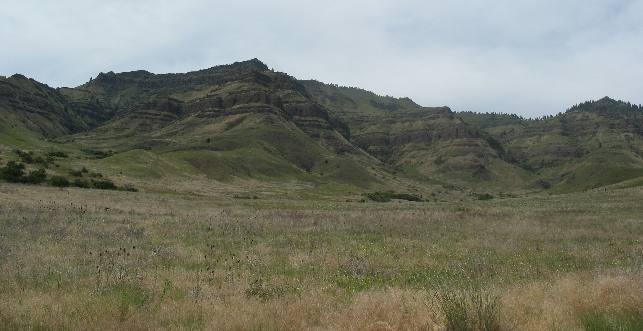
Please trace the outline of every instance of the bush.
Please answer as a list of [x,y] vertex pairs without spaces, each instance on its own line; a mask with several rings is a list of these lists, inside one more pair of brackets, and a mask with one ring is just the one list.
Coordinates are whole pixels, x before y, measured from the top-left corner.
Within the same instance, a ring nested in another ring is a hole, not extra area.
[[69,173],[71,176],[78,177],[82,177],[82,171],[78,170],[70,170]]
[[48,167],[48,161],[41,156],[37,156],[39,157],[34,158],[34,162],[35,164],[39,164],[46,168]]
[[122,187],[121,186],[120,190],[130,192],[138,192],[138,189],[130,185],[126,185]]
[[94,178],[101,178],[104,176],[100,173],[93,172],[89,174],[89,177]]
[[477,199],[483,201],[492,200],[494,197],[491,195],[487,193],[483,194],[479,194],[477,197]]
[[248,199],[246,200],[258,199],[258,196],[256,195],[242,195],[237,194],[233,195],[233,198],[238,199]]
[[34,170],[29,173],[24,179],[24,182],[34,184],[38,184],[43,182],[46,181],[46,173],[45,169],[37,169],[39,170]]
[[404,200],[418,202],[424,201],[421,195],[406,193],[396,193],[392,191],[386,191],[384,192],[378,192],[366,193],[366,197],[373,201],[378,202],[388,202],[394,199]]
[[114,190],[118,188],[116,186],[112,181],[108,180],[92,180],[92,187],[96,188],[97,189],[110,190]]
[[76,187],[83,188],[90,188],[90,183],[86,180],[78,178],[74,180],[72,185]]
[[55,175],[57,176],[52,176],[49,181],[51,186],[60,187],[66,187],[70,186],[70,184],[66,177],[59,176]]
[[34,161],[32,152],[27,152],[20,150],[16,149],[18,150],[14,150],[14,153],[20,158],[22,162],[29,164],[33,163]]
[[47,154],[48,156],[54,158],[54,157],[63,158],[67,158],[68,156],[65,152],[59,151],[52,151]]
[[553,186],[552,185],[550,182],[541,179],[542,180],[538,180],[537,183],[541,188],[545,189],[549,189]]
[[394,199],[398,199],[403,200],[418,202],[424,201],[421,195],[405,193],[395,193],[393,196]]
[[24,164],[13,161],[9,161],[4,167],[0,168],[0,177],[5,180],[9,182],[15,182],[15,183],[24,181],[24,171],[25,167]]
[[392,192],[374,192],[372,193],[368,193],[367,192],[366,197],[373,201],[378,202],[388,202],[391,200]]
[[109,151],[105,151],[86,149],[80,150],[85,153],[90,155],[91,158],[97,159],[101,159],[109,157],[115,154],[114,153],[114,152],[110,150]]

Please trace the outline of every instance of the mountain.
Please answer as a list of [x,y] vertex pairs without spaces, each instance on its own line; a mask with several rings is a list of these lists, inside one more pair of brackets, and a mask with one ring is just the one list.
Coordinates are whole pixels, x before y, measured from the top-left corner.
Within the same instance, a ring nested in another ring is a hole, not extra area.
[[20,75],[0,79],[0,159],[15,159],[12,149],[23,148],[36,154],[56,150],[63,151],[70,156],[47,170],[53,174],[64,174],[80,167],[96,169],[123,183],[132,183],[155,190],[177,189],[206,191],[221,184],[266,183],[287,187],[309,187],[334,192],[377,190],[490,192],[570,192],[595,188],[643,177],[643,111],[640,107],[607,98],[578,105],[561,114],[536,120],[501,114],[457,113],[446,107],[422,107],[410,99],[381,96],[365,90],[312,81],[300,81],[284,73],[276,72],[257,59],[187,73],[157,74],[144,71],[102,73],[79,87],[55,89]]
[[88,128],[86,123],[69,107],[64,97],[59,94],[56,90],[21,75],[16,74],[8,78],[0,77],[0,122],[3,141],[12,138],[20,140],[28,138],[25,136],[40,137],[51,137],[70,133]]
[[380,96],[364,90],[325,84],[314,81],[304,81],[304,85],[308,88],[314,100],[328,108],[333,115],[348,125],[351,133],[350,140],[355,144],[383,162],[390,164],[399,171],[418,179],[451,183],[462,186],[486,187],[493,186],[514,189],[523,185],[526,174],[524,170],[506,161],[504,148],[489,135],[479,128],[464,121],[447,107],[421,107],[408,98],[399,99]]
[[537,120],[523,119],[509,115],[487,114],[463,114],[462,118],[474,123],[485,123],[484,127],[505,149],[513,161],[534,175],[538,184],[545,188],[553,187],[554,191],[569,192],[599,187],[638,177],[643,176],[643,108],[606,97],[597,101],[586,102],[571,108],[563,113]]
[[[140,177],[163,177],[169,172],[181,175],[185,172],[221,181],[243,178],[267,181],[305,181],[314,183],[337,182],[357,187],[367,187],[380,182],[375,176],[384,176],[373,158],[346,140],[345,125],[332,118],[326,109],[311,100],[305,88],[296,80],[285,74],[272,71],[257,59],[182,74],[154,74],[144,71],[120,73],[102,73],[87,83],[75,88],[54,89],[25,78],[10,78],[7,85],[14,88],[3,95],[2,114],[24,127],[24,133],[52,140],[62,146],[74,146],[80,150],[110,154],[99,165]],[[151,159],[160,166],[153,170],[141,166]]]

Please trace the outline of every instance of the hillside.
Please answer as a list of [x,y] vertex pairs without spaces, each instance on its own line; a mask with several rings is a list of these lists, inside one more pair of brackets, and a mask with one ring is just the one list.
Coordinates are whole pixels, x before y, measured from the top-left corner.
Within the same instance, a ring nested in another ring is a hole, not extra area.
[[[640,107],[607,98],[578,105],[561,114],[536,120],[508,114],[455,113],[447,107],[422,107],[410,99],[381,96],[365,90],[311,81],[300,81],[284,73],[273,71],[257,59],[186,73],[156,74],[145,71],[100,73],[96,78],[76,88],[53,88],[20,75],[0,79],[0,157],[5,162],[22,158],[14,149],[25,149],[35,156],[67,155],[45,170],[50,175],[64,175],[79,168],[96,169],[120,184],[161,191],[169,189],[203,193],[223,184],[249,188],[264,183],[279,187],[309,187],[312,191],[329,193],[392,190],[434,193],[459,192],[457,198],[477,192],[522,193],[545,191],[559,193],[587,190],[623,182],[637,183],[643,175],[643,111]],[[39,168],[36,164],[27,166],[27,171]]]
[[418,179],[453,183],[459,186],[484,188],[493,187],[513,190],[523,185],[526,174],[524,170],[506,161],[504,149],[494,139],[479,128],[464,121],[447,107],[422,107],[407,98],[398,99],[379,96],[370,92],[354,88],[341,87],[312,81],[305,81],[304,83],[315,100],[329,109],[334,115],[347,124],[351,132],[350,140],[380,160],[393,166],[396,170]]
[[0,122],[1,128],[0,133],[4,141],[23,141],[36,138],[52,137],[87,129],[87,125],[74,111],[70,109],[64,97],[59,94],[56,90],[21,75],[17,74],[7,78],[0,77]]
[[[70,150],[77,157],[94,159],[93,154],[104,156],[90,162],[95,167],[142,182],[161,179],[179,180],[186,177],[202,176],[215,181],[242,179],[279,182],[302,181],[318,185],[333,183],[364,188],[378,185],[384,174],[374,159],[346,140],[345,125],[332,118],[325,108],[311,101],[304,87],[288,75],[271,71],[257,59],[188,73],[158,75],[142,71],[122,73],[102,73],[81,87],[56,90],[28,80],[31,84],[48,93],[39,102],[26,103],[30,108],[14,106],[11,98],[3,98],[7,106],[6,116],[17,117],[13,122],[24,123],[24,134],[50,139]],[[48,123],[52,127],[31,125],[32,113],[42,114],[37,123]],[[19,93],[30,94],[30,89],[22,88]]]
[[513,161],[534,175],[537,179],[537,183],[544,188],[552,188],[558,192],[568,192],[591,189],[643,176],[643,109],[621,101],[617,101],[606,97],[600,100],[588,102],[575,106],[563,113],[537,120],[522,119],[498,120],[495,124],[488,118],[498,115],[488,114],[465,114],[464,118],[480,123],[486,123],[485,128],[496,140],[502,144]]

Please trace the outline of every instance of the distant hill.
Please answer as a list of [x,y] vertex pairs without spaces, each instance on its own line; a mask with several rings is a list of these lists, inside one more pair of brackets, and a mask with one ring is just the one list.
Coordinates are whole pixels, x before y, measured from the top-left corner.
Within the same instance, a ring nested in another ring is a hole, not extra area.
[[599,187],[638,177],[643,176],[643,108],[621,101],[617,101],[606,97],[597,101],[589,101],[573,107],[563,113],[537,120],[529,120],[503,115],[496,121],[492,119],[498,115],[491,114],[460,114],[463,118],[475,123],[483,123],[484,128],[503,146],[514,162],[534,175],[540,185],[547,188],[551,186],[556,190],[565,192],[583,190]]
[[399,99],[379,96],[364,90],[324,84],[313,81],[303,82],[315,100],[329,109],[332,114],[348,125],[351,132],[350,140],[357,145],[382,161],[391,164],[402,172],[415,178],[450,182],[459,185],[481,187],[495,186],[513,190],[523,185],[526,174],[524,170],[505,161],[503,147],[478,127],[465,122],[447,107],[421,107],[408,98]]
[[7,147],[0,157],[7,159],[7,151],[14,148],[36,150],[61,148],[71,153],[68,168],[86,163],[140,183],[153,180],[205,177],[215,182],[233,182],[238,179],[277,183],[308,183],[312,185],[342,185],[348,189],[427,188],[440,187],[459,190],[509,192],[570,192],[595,188],[643,177],[643,110],[637,106],[607,98],[580,104],[558,115],[535,120],[507,114],[455,113],[447,107],[422,107],[410,99],[381,96],[365,90],[311,81],[299,81],[286,74],[273,71],[257,59],[192,72],[172,74],[155,74],[148,72],[103,73],[79,87],[54,89],[20,75],[0,79],[0,145]]

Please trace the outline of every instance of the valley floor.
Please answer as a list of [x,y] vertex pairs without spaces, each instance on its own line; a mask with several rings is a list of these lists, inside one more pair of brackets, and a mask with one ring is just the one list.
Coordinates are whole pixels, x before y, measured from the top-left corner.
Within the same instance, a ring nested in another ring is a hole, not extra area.
[[564,195],[452,203],[288,201],[133,192],[66,189],[0,183],[0,329],[273,329],[277,330],[324,329],[383,330],[395,329],[455,330],[643,330],[643,187]]

